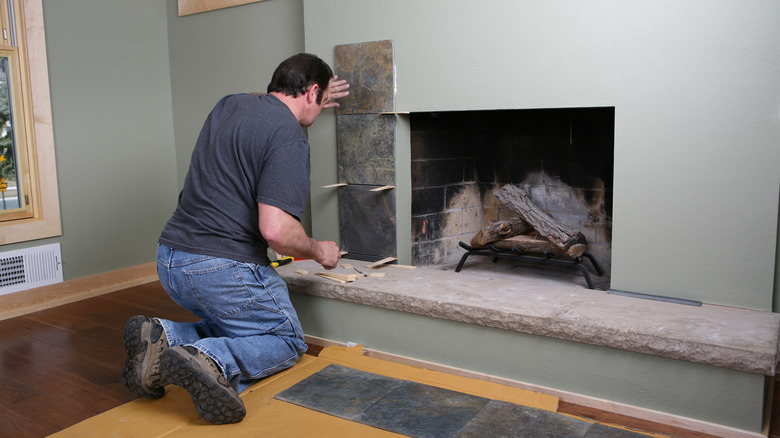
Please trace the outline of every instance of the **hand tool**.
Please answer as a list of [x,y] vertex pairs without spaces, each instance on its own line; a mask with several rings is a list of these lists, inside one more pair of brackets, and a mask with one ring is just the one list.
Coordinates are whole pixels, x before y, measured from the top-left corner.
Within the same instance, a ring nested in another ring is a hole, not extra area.
[[353,269],[365,277],[367,277],[367,274],[366,274],[359,270],[355,267],[353,267]]
[[271,262],[271,267],[276,268],[280,266],[285,265],[295,260],[294,259],[293,257],[284,257],[284,258],[277,260]]

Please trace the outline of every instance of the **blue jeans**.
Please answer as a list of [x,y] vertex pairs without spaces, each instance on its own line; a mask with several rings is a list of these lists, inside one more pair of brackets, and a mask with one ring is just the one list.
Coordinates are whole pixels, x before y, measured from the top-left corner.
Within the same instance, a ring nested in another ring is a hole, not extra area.
[[272,267],[189,253],[159,245],[157,255],[158,276],[164,288],[174,301],[202,319],[198,322],[177,322],[159,319],[164,329],[170,346],[192,345],[216,361],[233,387],[239,393],[259,379],[289,368],[299,360],[306,350],[303,333],[295,310],[290,301],[286,284]]

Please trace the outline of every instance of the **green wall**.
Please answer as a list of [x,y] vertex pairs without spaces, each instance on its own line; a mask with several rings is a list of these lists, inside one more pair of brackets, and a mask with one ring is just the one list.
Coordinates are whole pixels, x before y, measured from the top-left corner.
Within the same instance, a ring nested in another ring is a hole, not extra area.
[[[772,310],[776,259],[780,149],[780,107],[780,60],[778,56],[780,3],[768,0],[679,2],[671,0],[648,2],[601,0],[582,2],[537,0],[522,1],[393,1],[336,0],[305,2],[306,48],[332,62],[334,45],[385,39],[394,39],[397,80],[397,111],[608,106],[616,107],[612,272],[612,289],[671,296],[755,309]],[[323,166],[314,177],[313,186],[335,182],[335,145],[330,119],[309,130]],[[331,236],[337,228],[335,196],[313,193],[312,202],[319,214],[314,236]],[[343,11],[361,19],[342,20]]]
[[[177,16],[177,0],[166,0],[168,11],[168,42],[169,46],[176,162],[179,190],[183,182],[189,165],[190,157],[204,120],[218,100],[226,95],[236,93],[265,92],[274,70],[285,58],[304,50],[303,15],[303,5],[301,0],[272,0],[182,17]],[[309,208],[302,219],[304,226],[310,230],[311,212]],[[171,208],[175,207],[175,197],[171,202]]]
[[188,168],[191,153],[205,118],[220,98],[232,93],[265,92],[273,72],[279,63],[291,55],[303,51],[304,34],[302,24],[303,6],[301,1],[282,1],[274,0],[181,17],[177,16],[177,0],[166,0],[168,7],[168,34],[174,127],[176,148],[178,181],[182,184]]
[[170,96],[171,92],[165,6],[159,1],[108,2],[97,0],[44,0],[43,4],[60,204],[63,233],[61,237],[15,245],[25,247],[54,242],[61,242],[65,280],[148,262],[154,259],[154,243],[171,210],[171,200],[176,198],[176,181]]

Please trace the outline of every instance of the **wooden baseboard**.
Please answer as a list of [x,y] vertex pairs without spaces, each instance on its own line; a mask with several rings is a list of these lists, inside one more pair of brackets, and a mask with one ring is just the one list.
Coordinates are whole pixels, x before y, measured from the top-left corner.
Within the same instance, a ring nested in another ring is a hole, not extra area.
[[155,261],[147,264],[138,265],[50,285],[4,295],[0,295],[0,320],[3,320],[105,294],[122,289],[152,282],[158,280]]
[[[363,348],[366,356],[393,362],[446,373],[463,377],[471,378],[555,396],[562,402],[588,408],[615,415],[628,419],[640,419],[645,423],[652,423],[662,426],[660,433],[677,432],[672,436],[689,437],[703,437],[707,436],[741,438],[766,438],[765,434],[753,432],[658,411],[569,392],[471,371],[399,355]],[[306,343],[323,347],[335,345],[346,346],[346,344],[322,338],[306,335]]]

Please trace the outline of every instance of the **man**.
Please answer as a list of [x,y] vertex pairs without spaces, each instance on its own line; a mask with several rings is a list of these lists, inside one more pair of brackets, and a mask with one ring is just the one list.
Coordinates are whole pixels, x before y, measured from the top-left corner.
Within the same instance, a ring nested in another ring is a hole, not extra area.
[[303,128],[311,125],[323,109],[339,106],[334,100],[348,94],[346,81],[338,81],[325,61],[311,54],[298,54],[283,61],[275,71],[265,95],[247,94],[231,95],[221,99],[209,115],[198,138],[176,210],[160,236],[156,263],[160,281],[172,299],[202,319],[194,324],[140,316],[132,317],[125,326],[124,341],[128,353],[123,373],[123,383],[131,391],[143,397],[160,398],[165,394],[164,385],[170,383],[184,387],[190,394],[198,414],[214,425],[241,421],[247,412],[238,394],[259,379],[293,366],[307,350],[302,330],[285,283],[270,264],[268,248],[288,256],[315,260],[328,270],[336,267],[341,254],[335,242],[315,240],[307,236],[299,221],[308,199],[310,182],[309,144]]

